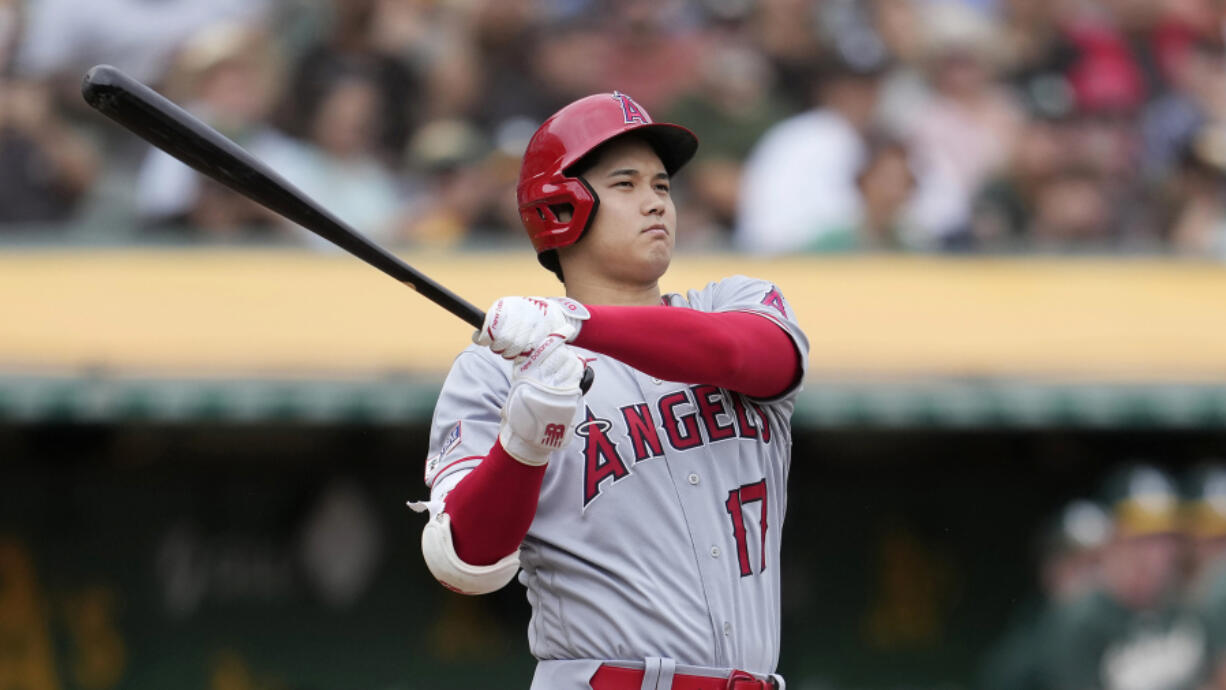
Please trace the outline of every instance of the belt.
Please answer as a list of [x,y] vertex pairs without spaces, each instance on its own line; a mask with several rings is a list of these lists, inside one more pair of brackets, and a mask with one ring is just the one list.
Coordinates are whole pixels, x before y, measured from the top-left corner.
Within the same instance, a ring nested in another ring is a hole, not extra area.
[[[774,682],[760,679],[745,671],[734,670],[728,677],[716,677],[675,673],[672,677],[671,690],[773,690],[777,687]],[[593,690],[640,690],[643,686],[645,670],[602,664],[591,678],[590,685]]]

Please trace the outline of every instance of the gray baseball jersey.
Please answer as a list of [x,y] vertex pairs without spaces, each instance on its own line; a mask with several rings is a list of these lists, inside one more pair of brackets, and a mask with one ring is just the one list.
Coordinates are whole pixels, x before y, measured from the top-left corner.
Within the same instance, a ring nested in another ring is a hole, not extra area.
[[[607,356],[577,348],[595,371],[595,383],[585,396],[572,444],[554,453],[544,475],[536,516],[522,545],[520,578],[531,604],[530,649],[539,660],[638,660],[662,656],[689,665],[773,672],[778,661],[780,629],[780,550],[791,442],[790,422],[796,389],[772,400],[758,400],[710,385],[685,384],[656,379]],[[510,363],[484,348],[471,346],[458,356],[445,382],[434,415],[425,479],[436,501],[484,456],[497,438],[500,409],[510,387]],[[807,367],[808,343],[781,291],[768,282],[735,275],[687,295],[666,294],[664,304],[710,312],[739,311],[761,314],[788,332]],[[535,687],[544,685],[539,668]]]

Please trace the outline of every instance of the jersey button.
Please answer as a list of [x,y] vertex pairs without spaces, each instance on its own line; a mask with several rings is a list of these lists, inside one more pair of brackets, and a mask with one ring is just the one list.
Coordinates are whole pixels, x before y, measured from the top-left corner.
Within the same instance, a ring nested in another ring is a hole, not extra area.
[[712,546],[710,551],[712,558],[718,558],[721,552],[720,548],[717,546]]
[[730,636],[732,631],[732,627],[731,622],[725,621],[723,625],[723,631],[726,636]]
[[662,380],[658,378],[653,377],[651,380],[653,384],[659,385],[662,384]]
[[700,483],[700,476],[696,473],[690,473],[687,477],[688,483],[692,485],[696,485]]

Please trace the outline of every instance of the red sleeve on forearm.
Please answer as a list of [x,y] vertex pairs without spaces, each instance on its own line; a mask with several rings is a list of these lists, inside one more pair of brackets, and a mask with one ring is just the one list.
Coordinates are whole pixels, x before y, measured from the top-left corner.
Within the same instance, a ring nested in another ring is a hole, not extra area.
[[541,485],[546,467],[525,465],[512,457],[503,448],[500,441],[496,441],[490,452],[479,465],[463,478],[445,498],[445,511],[450,517],[453,544],[458,556],[469,565],[490,565],[513,552],[523,540],[535,515]]
[[584,322],[573,344],[615,358],[652,376],[672,381],[712,384],[760,398],[768,398],[781,394],[795,383],[800,373],[800,357],[791,339],[781,327],[765,317],[746,312],[708,312],[665,306],[589,306],[590,318]]

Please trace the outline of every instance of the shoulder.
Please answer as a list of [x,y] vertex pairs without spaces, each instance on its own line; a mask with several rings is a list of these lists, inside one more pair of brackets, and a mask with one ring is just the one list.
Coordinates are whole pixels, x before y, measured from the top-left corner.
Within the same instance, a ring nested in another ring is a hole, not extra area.
[[[734,275],[709,283],[701,289],[690,290],[684,297],[676,293],[671,293],[664,298],[670,306],[683,306],[702,311],[724,311],[737,310],[766,311],[772,308],[778,311],[780,306],[787,305],[782,293],[776,285],[767,280],[741,275]],[[786,317],[790,316],[789,309],[782,314]]]
[[457,387],[463,387],[470,390],[475,389],[496,391],[509,389],[511,374],[511,362],[493,353],[486,347],[471,344],[459,353],[453,361],[443,386],[444,392]]
[[505,374],[509,379],[511,366],[511,362],[493,353],[489,348],[471,343],[455,357],[452,364],[452,370],[458,368],[483,370],[492,373],[496,371]]

